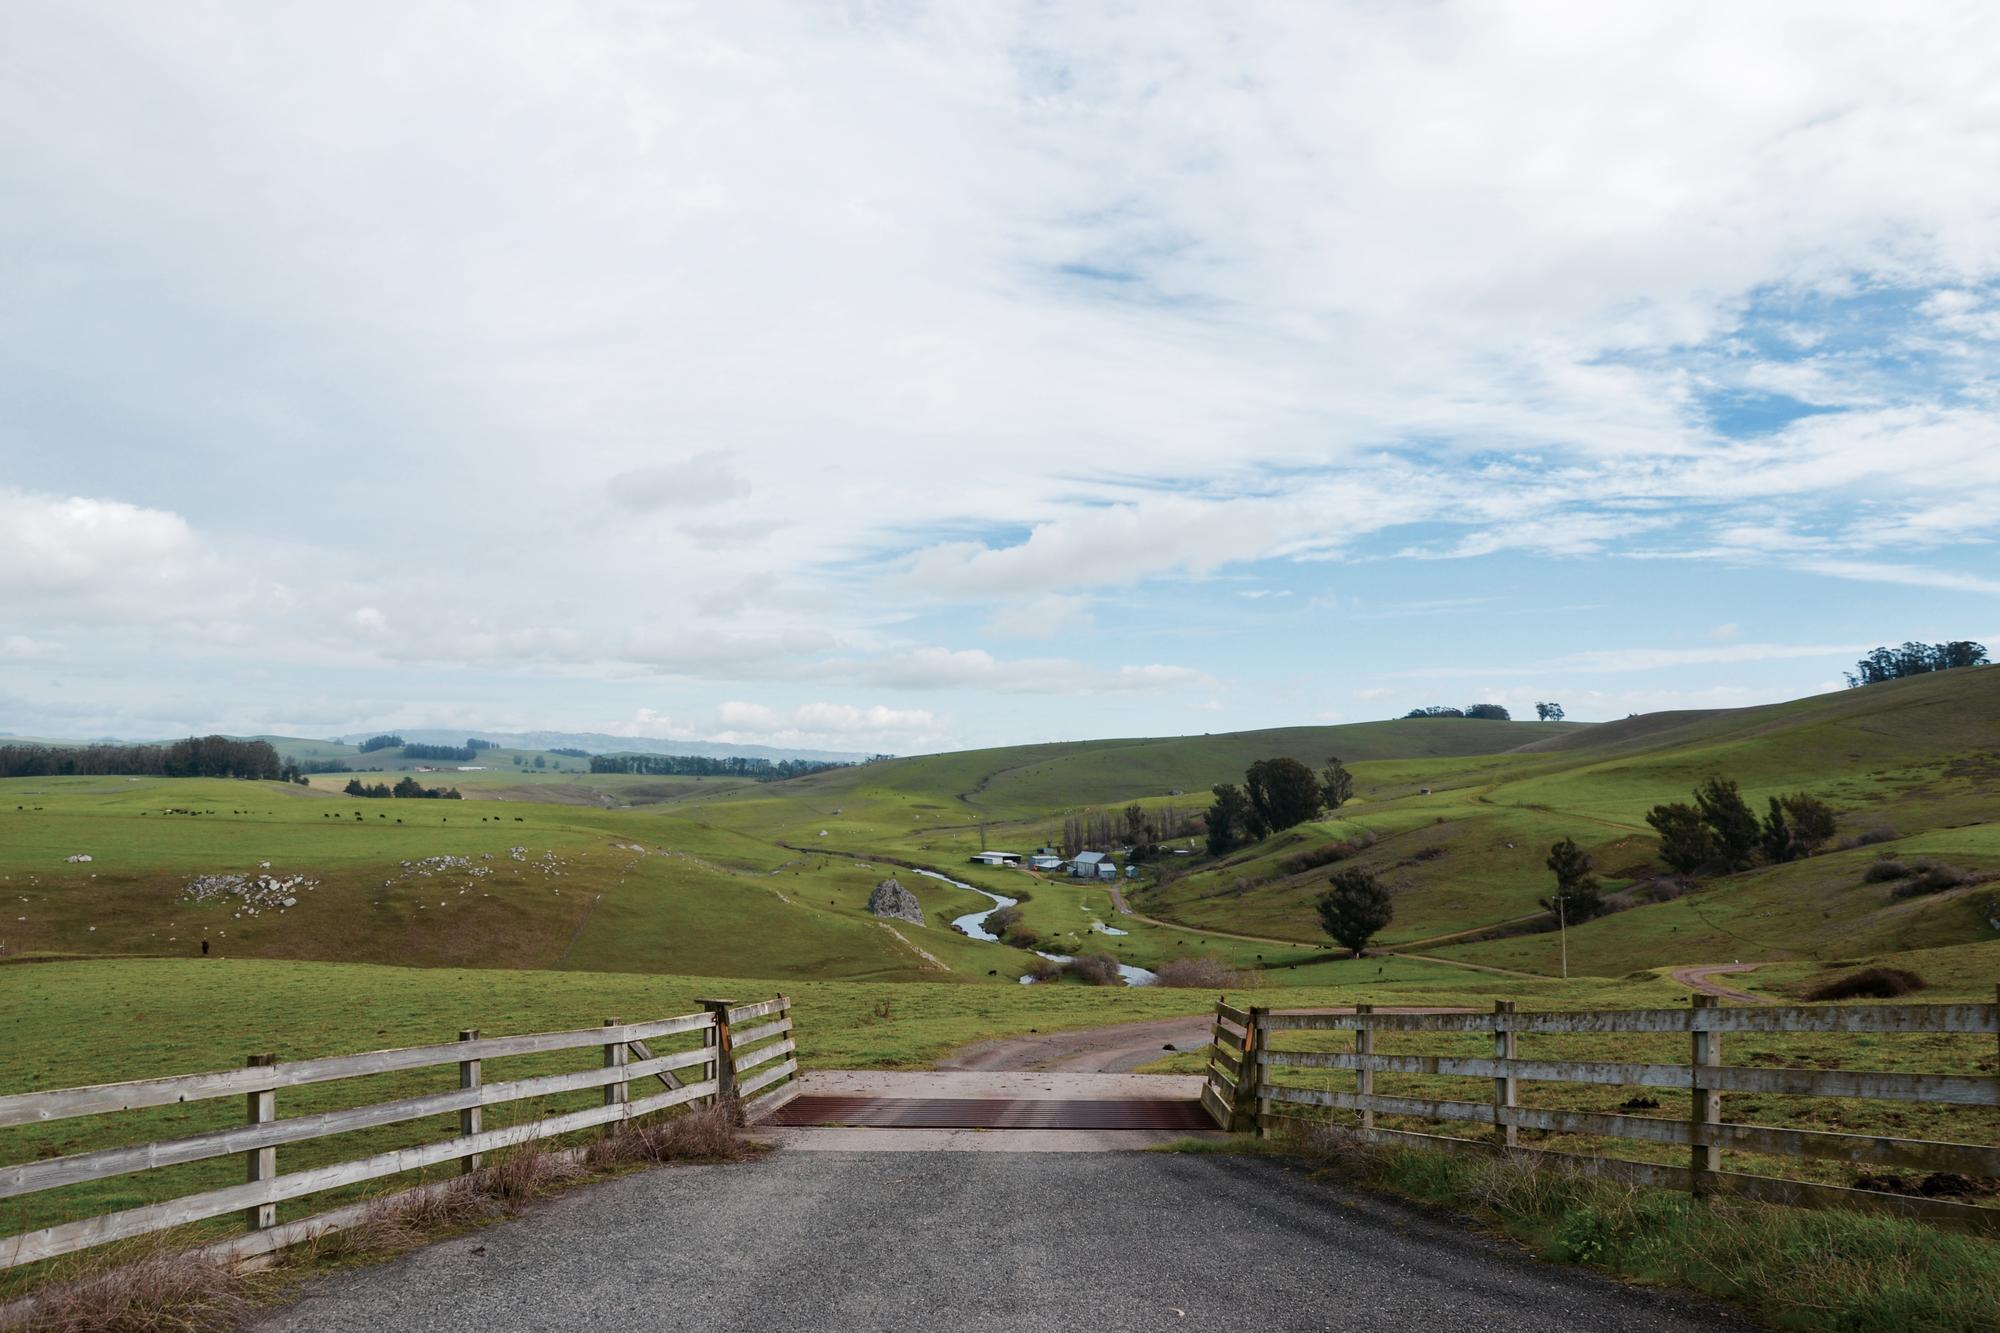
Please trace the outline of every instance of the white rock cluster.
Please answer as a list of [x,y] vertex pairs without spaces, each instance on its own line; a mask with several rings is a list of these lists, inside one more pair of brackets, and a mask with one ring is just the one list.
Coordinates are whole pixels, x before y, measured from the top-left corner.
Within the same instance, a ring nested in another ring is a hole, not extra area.
[[297,905],[300,895],[317,887],[319,882],[304,875],[277,876],[260,873],[245,874],[214,874],[198,876],[189,881],[183,891],[183,899],[192,902],[214,901],[233,897],[242,903],[236,916],[257,915],[263,911],[283,911]]
[[476,877],[483,877],[491,874],[490,869],[475,865],[469,857],[452,855],[439,855],[415,861],[403,861],[401,865],[407,876],[430,877],[450,871],[461,871]]

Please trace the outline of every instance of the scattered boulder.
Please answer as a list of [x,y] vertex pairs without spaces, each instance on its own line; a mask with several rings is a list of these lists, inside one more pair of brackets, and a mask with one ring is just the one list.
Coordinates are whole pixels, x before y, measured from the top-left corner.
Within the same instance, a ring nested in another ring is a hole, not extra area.
[[73,854],[66,858],[67,862],[72,863],[89,863],[93,861],[93,857],[88,854]]
[[926,923],[919,899],[892,877],[879,883],[872,892],[866,909],[874,916],[895,918],[923,927]]

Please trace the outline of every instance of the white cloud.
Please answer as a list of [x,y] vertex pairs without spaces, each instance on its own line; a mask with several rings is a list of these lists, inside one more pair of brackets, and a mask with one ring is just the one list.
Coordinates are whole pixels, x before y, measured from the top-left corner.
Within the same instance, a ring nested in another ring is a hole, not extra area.
[[1988,595],[2000,595],[2000,580],[1952,571],[1892,562],[1881,563],[1835,560],[1819,560],[1802,563],[1797,567],[1807,572],[1856,581],[1887,583]]
[[[15,260],[0,275],[0,453],[0,581],[11,633],[72,646],[71,625],[102,630],[107,699],[175,656],[295,658],[356,668],[459,664],[556,676],[831,682],[834,687],[1108,696],[1203,688],[1228,645],[1192,643],[1192,665],[1119,665],[1118,588],[1201,581],[1264,558],[1350,561],[1365,544],[1457,561],[1651,552],[1709,559],[1722,579],[1770,563],[1948,593],[1990,594],[1986,576],[1947,568],[1949,551],[2000,536],[2000,398],[1990,361],[2000,249],[1989,93],[2000,11],[1977,5],[1912,15],[1872,6],[1508,6],[718,7],[622,11],[556,0],[531,16],[391,4],[189,12],[80,0],[0,17],[21,74],[0,87],[0,229]],[[1755,304],[1918,290],[1908,375],[1856,372],[1850,327],[1785,310],[1771,351],[1745,328]],[[1783,393],[1842,409],[1740,440],[1715,429],[1704,396],[1722,389]],[[1438,603],[1454,572],[1387,594],[1346,563],[1343,608]],[[1063,637],[1062,656],[1003,661],[979,637]]]
[[783,710],[745,701],[727,701],[718,708],[719,729],[707,736],[714,741],[844,750],[860,748],[887,752],[917,750],[935,742],[940,734],[939,718],[928,709],[897,709],[881,705],[863,706],[820,701]]
[[986,619],[984,630],[995,637],[1045,639],[1089,629],[1095,624],[1088,597],[1052,593],[1000,605]]
[[640,737],[676,739],[676,732],[684,729],[669,715],[648,707],[642,707],[636,711],[630,719],[609,725],[606,729],[609,734],[627,737]]
[[620,473],[607,483],[607,494],[618,505],[633,510],[702,509],[750,496],[752,487],[728,465],[726,454],[710,451],[667,464],[639,468]]

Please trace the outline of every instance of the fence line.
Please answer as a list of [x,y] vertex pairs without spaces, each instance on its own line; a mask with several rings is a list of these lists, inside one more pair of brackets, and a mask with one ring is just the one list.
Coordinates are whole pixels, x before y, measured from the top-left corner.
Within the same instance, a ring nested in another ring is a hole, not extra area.
[[[1790,1204],[1884,1212],[1982,1230],[2000,1231],[2000,1208],[1723,1170],[1720,1153],[1727,1150],[1991,1178],[2000,1175],[2000,1146],[1737,1123],[1722,1119],[1724,1093],[1883,1099],[1957,1106],[2000,1106],[2000,1072],[1993,1076],[1736,1066],[1722,1064],[1723,1034],[2000,1034],[2000,1004],[1720,1007],[1712,996],[1695,996],[1689,1009],[1520,1013],[1504,1000],[1487,1013],[1380,1014],[1363,1004],[1352,1014],[1288,1013],[1218,1004],[1201,1103],[1224,1130],[1269,1134],[1278,1122],[1331,1123],[1336,1112],[1364,1138],[1468,1153],[1521,1152],[1588,1164],[1593,1170],[1646,1184]],[[1690,1093],[1690,1114],[1684,1119],[1519,1106],[1519,1086],[1523,1081],[1668,1088]],[[1518,1056],[1520,1034],[1665,1034],[1689,1034],[1687,1064],[1536,1059]],[[1687,1166],[1519,1146],[1523,1129],[1561,1134],[1584,1134],[1688,1148]],[[1491,1057],[1387,1054],[1376,1048],[1380,1034],[1492,1034]],[[1491,1080],[1490,1101],[1376,1093],[1377,1073]],[[1273,1050],[1269,1037],[1280,1032],[1352,1032],[1352,1052]],[[1485,1141],[1376,1126],[1377,1115],[1492,1126]],[[1279,1069],[1346,1071],[1355,1075],[1353,1091],[1292,1087],[1272,1081]]]
[[[758,1003],[702,1000],[703,1012],[632,1024],[609,1018],[598,1028],[487,1038],[467,1029],[457,1042],[290,1062],[257,1053],[240,1069],[0,1096],[0,1127],[38,1124],[241,1095],[247,1107],[245,1124],[171,1139],[95,1150],[0,1166],[0,1199],[236,1154],[245,1159],[245,1183],[0,1237],[0,1270],[242,1211],[247,1234],[219,1247],[235,1255],[263,1253],[357,1221],[366,1205],[352,1205],[279,1226],[277,1205],[322,1191],[454,1161],[469,1173],[489,1151],[593,1128],[609,1132],[621,1122],[689,1103],[739,1103],[746,1121],[758,1120],[791,1100],[800,1090],[790,1000],[782,995]],[[457,1089],[289,1118],[279,1116],[281,1089],[440,1066],[455,1069]],[[454,1137],[280,1175],[278,1148],[341,1134],[454,1113],[459,1117]],[[484,1060],[593,1047],[601,1053],[600,1067],[486,1083]],[[485,1107],[600,1087],[603,1104],[491,1130],[484,1127]],[[655,1056],[648,1041],[684,1033],[700,1034],[701,1046]],[[697,1081],[684,1083],[676,1071],[698,1069]],[[663,1091],[642,1091],[654,1079]]]

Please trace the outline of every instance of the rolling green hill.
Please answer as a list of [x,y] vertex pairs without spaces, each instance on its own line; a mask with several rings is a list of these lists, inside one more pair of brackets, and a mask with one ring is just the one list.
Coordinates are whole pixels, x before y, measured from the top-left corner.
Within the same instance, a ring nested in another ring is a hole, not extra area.
[[[1549,974],[1559,967],[1553,934],[1490,935],[1539,916],[1548,844],[1570,835],[1588,848],[1609,891],[1650,884],[1661,873],[1645,811],[1713,773],[1739,778],[1754,805],[1775,792],[1809,789],[1839,809],[1843,837],[1874,842],[1707,882],[1696,891],[1623,911],[1569,933],[1572,969],[1605,975],[1731,958],[1810,959],[1994,944],[1992,884],[1897,900],[1861,874],[1881,852],[1940,858],[1978,875],[2000,868],[2000,672],[1982,668],[1902,681],[1761,708],[1657,715],[1596,726],[1429,719],[1187,737],[1014,747],[884,761],[780,783],[501,769],[443,775],[467,794],[462,802],[352,800],[339,795],[340,775],[315,776],[312,786],[111,777],[0,782],[0,886],[14,910],[0,917],[0,956],[184,955],[205,935],[231,956],[491,967],[1011,984],[1027,962],[1019,952],[963,938],[947,924],[986,900],[902,869],[920,864],[1023,902],[1024,924],[1057,953],[1103,952],[1142,968],[1201,953],[1267,972],[1272,983],[1310,982],[1331,959],[1311,905],[1331,871],[1287,862],[1332,841],[1356,843],[1351,862],[1377,871],[1396,892],[1396,920],[1378,941],[1443,961]],[[1066,813],[1138,802],[1200,812],[1210,786],[1275,753],[1315,763],[1339,753],[1356,773],[1357,798],[1338,813],[1222,858],[1173,858],[1122,885],[1140,915],[1122,915],[1106,889],[966,864],[982,846],[1026,850],[1058,834]],[[238,915],[240,902],[189,902],[187,885],[200,875],[261,873],[312,879],[293,906]],[[930,922],[892,930],[865,913],[868,890],[891,872],[921,897]]]
[[[1306,940],[1316,932],[1311,903],[1330,871],[1285,872],[1284,858],[1325,842],[1371,835],[1377,840],[1351,860],[1381,874],[1396,889],[1398,918],[1382,940],[1395,946],[1533,914],[1552,885],[1542,861],[1551,842],[1569,835],[1590,850],[1609,889],[1662,875],[1645,812],[1656,802],[1687,799],[1692,786],[1712,774],[1735,778],[1760,813],[1768,796],[1806,789],[1838,808],[1844,837],[1880,839],[1870,845],[1712,881],[1699,894],[1614,915],[1571,932],[1572,962],[1617,972],[1668,961],[1843,955],[1999,939],[1983,914],[1990,885],[1892,903],[1882,885],[1859,886],[1865,865],[1884,852],[1943,858],[1975,872],[2000,871],[2000,715],[2000,672],[1989,668],[1908,679],[1761,708],[1643,717],[1552,737],[1500,756],[1355,765],[1359,798],[1334,821],[1302,827],[1138,898],[1162,915]],[[1434,950],[1440,956],[1547,972],[1556,966],[1556,938],[1538,935],[1497,942],[1448,944]]]

